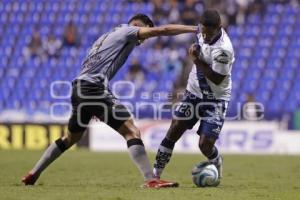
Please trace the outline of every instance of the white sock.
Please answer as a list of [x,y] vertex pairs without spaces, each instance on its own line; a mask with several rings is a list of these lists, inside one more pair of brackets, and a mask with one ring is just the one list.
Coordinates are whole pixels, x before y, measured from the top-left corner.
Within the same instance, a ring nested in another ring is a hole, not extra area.
[[142,174],[144,178],[145,181],[152,179],[153,179],[152,171],[149,159],[145,150],[145,148],[141,139],[134,138],[127,141],[128,148],[129,154],[131,158]]
[[40,175],[44,169],[45,170],[54,160],[56,160],[66,149],[62,140],[61,139],[57,139],[55,143],[53,143],[46,149],[44,153],[40,159],[36,164],[32,170],[30,171],[32,174],[36,174]]

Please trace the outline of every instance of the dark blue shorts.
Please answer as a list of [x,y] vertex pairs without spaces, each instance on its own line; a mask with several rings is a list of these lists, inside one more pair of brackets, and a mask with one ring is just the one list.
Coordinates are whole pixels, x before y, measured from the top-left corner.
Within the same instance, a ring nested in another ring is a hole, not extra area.
[[192,129],[195,124],[200,120],[200,125],[197,132],[199,135],[203,134],[211,138],[218,139],[220,133],[223,125],[228,105],[228,101],[223,100],[211,99],[201,99],[194,95],[187,90],[181,102],[176,107],[173,118],[181,121],[185,121],[187,125],[188,129]]
[[82,80],[77,80],[73,82],[72,94],[71,98],[72,108],[72,114],[69,120],[68,127],[70,133],[80,133],[85,131],[88,125],[90,120],[95,116],[96,117],[114,129],[118,130],[124,122],[130,119],[131,115],[125,106],[118,102],[118,100],[108,91],[104,91],[104,86],[100,85],[96,85],[92,83]]

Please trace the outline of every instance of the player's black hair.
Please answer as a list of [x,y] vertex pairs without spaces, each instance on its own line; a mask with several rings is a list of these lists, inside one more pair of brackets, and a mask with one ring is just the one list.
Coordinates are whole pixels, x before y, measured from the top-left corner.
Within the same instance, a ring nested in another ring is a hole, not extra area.
[[142,22],[150,27],[154,27],[154,23],[153,22],[147,15],[140,13],[138,14],[137,14],[130,19],[128,23],[128,24],[135,20],[139,20],[142,21]]
[[214,10],[205,10],[201,16],[200,19],[200,23],[205,26],[215,28],[219,28],[221,25],[221,19],[219,14],[218,11]]

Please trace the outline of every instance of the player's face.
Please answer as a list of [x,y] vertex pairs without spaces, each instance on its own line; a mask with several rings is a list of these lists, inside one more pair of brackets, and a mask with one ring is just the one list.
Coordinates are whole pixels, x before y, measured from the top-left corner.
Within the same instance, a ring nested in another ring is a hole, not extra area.
[[211,27],[207,27],[202,25],[201,28],[202,35],[205,43],[210,43],[217,33],[217,30],[216,29]]

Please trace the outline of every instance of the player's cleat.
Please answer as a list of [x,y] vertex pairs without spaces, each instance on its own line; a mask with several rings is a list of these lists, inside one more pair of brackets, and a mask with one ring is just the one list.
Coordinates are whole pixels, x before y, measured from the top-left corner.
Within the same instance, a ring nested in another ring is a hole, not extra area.
[[37,180],[39,176],[40,175],[35,175],[31,173],[28,173],[27,175],[22,178],[22,182],[26,185],[34,185]]
[[179,185],[180,184],[176,182],[166,181],[158,179],[152,179],[150,180],[145,182],[142,186],[144,188],[163,188],[178,187]]
[[223,170],[223,157],[222,156],[218,156],[220,157],[214,162],[210,162],[215,165],[218,171],[218,179],[221,179],[223,175],[222,176]]

